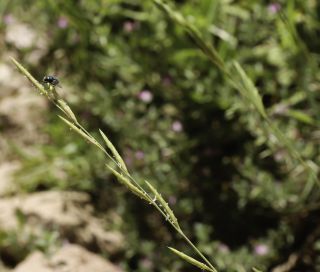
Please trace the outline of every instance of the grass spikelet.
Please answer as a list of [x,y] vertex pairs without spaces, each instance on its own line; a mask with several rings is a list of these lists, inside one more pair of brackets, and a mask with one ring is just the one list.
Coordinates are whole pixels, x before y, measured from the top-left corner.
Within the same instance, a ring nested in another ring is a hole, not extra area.
[[166,201],[164,200],[162,196],[149,182],[145,180],[145,182],[151,191],[155,196],[156,200],[158,200],[160,204],[161,204],[164,209],[164,210],[168,216],[168,219],[171,220],[174,225],[179,229],[180,229],[180,227],[178,223],[178,221],[173,212]]
[[22,74],[24,74],[31,83],[39,90],[40,94],[44,94],[44,95],[48,96],[48,93],[42,84],[37,81],[25,68],[12,57],[10,57],[11,60]]
[[59,115],[59,118],[66,123],[69,127],[75,131],[80,135],[86,140],[88,141],[99,148],[100,149],[104,151],[103,147],[92,137],[88,135],[76,126],[66,119]]
[[61,99],[60,100],[59,98],[58,103],[61,109],[73,122],[77,124],[78,122],[76,118],[76,117],[71,109],[65,101]]
[[127,174],[128,172],[127,168],[122,158],[114,146],[108,138],[103,132],[103,131],[99,129],[99,131],[108,148],[109,148],[119,165],[118,166],[123,169]]
[[187,255],[186,254],[179,251],[171,247],[168,247],[171,251],[187,262],[203,270],[215,272],[217,272],[216,270],[209,267],[205,264]]
[[125,177],[110,166],[108,165],[106,165],[111,172],[116,176],[119,182],[125,186],[133,193],[142,199],[147,200],[145,201],[150,202],[150,200],[145,193],[140,190],[140,189],[130,182],[130,180]]

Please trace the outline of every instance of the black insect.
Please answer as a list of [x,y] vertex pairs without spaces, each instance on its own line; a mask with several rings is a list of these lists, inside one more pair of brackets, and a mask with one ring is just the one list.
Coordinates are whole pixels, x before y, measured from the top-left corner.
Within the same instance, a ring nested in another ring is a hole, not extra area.
[[59,83],[59,80],[54,76],[48,75],[50,76],[46,76],[43,78],[43,82],[49,84],[53,86],[56,86],[61,87]]

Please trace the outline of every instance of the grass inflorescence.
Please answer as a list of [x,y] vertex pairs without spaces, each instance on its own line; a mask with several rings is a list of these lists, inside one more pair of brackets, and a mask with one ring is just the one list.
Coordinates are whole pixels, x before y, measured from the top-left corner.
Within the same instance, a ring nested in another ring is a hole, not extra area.
[[184,260],[203,270],[216,272],[217,270],[211,263],[190,240],[185,234],[179,225],[178,220],[173,211],[169,206],[169,205],[153,185],[147,181],[141,184],[130,174],[124,161],[121,156],[112,143],[102,130],[99,131],[106,145],[107,149],[89,132],[81,125],[69,105],[55,91],[54,86],[44,86],[39,82],[18,62],[14,58],[10,58],[21,73],[26,76],[29,81],[34,85],[41,95],[45,95],[52,103],[64,113],[65,117],[59,116],[61,120],[82,137],[90,144],[94,146],[104,153],[108,159],[106,166],[122,185],[126,187],[129,191],[147,203],[155,207],[164,218],[181,236],[199,256],[203,261],[203,263],[173,248],[169,248],[172,252],[176,254]]

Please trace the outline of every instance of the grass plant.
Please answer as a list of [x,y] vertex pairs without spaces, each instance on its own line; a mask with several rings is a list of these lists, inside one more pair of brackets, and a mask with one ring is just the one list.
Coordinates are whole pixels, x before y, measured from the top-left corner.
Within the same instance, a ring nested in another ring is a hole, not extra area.
[[[279,100],[272,102],[270,108],[264,104],[263,98],[259,89],[265,91],[265,85],[273,80],[273,72],[268,80],[266,77],[260,77],[267,80],[261,85],[255,84],[256,80],[259,76],[258,68],[255,72],[251,73],[249,68],[243,64],[243,60],[247,60],[245,50],[240,54],[241,47],[239,44],[239,52],[233,53],[233,57],[227,60],[225,52],[230,52],[225,48],[232,45],[227,43],[217,46],[214,42],[208,41],[208,37],[209,33],[204,33],[195,25],[199,25],[191,20],[179,10],[171,1],[161,0],[150,0],[144,9],[148,10],[154,3],[162,12],[156,10],[158,16],[154,23],[150,16],[150,21],[158,27],[157,23],[160,17],[168,17],[171,22],[177,27],[178,31],[171,35],[176,39],[169,40],[176,44],[182,29],[190,38],[194,42],[195,48],[191,43],[191,49],[182,49],[177,45],[179,52],[174,54],[169,54],[164,56],[176,56],[176,58],[183,58],[178,63],[190,58],[191,62],[196,58],[201,57],[196,48],[200,49],[204,56],[201,60],[204,60],[203,66],[201,70],[203,74],[197,78],[192,71],[197,71],[198,67],[191,65],[187,71],[177,69],[178,72],[170,73],[166,76],[160,68],[158,74],[153,80],[157,82],[161,85],[161,80],[167,79],[168,84],[177,85],[177,89],[184,89],[183,95],[188,96],[188,86],[192,85],[192,89],[196,89],[197,85],[192,83],[197,81],[201,82],[198,93],[194,92],[194,96],[189,103],[192,104],[191,110],[194,107],[204,108],[202,105],[210,107],[210,110],[201,112],[202,116],[208,115],[207,112],[211,113],[211,109],[216,107],[222,111],[227,115],[231,112],[236,111],[240,108],[239,114],[243,119],[239,121],[240,130],[246,130],[250,132],[255,140],[255,143],[246,148],[247,155],[239,152],[240,160],[238,169],[240,174],[240,183],[237,175],[229,177],[233,184],[234,188],[238,189],[239,199],[230,197],[231,201],[238,202],[230,207],[236,207],[238,213],[242,214],[240,206],[244,206],[251,201],[256,204],[254,201],[260,200],[264,206],[267,202],[267,205],[274,208],[274,212],[283,215],[285,219],[279,223],[285,225],[287,229],[283,226],[279,228],[276,238],[267,236],[272,242],[269,243],[275,245],[279,239],[284,241],[279,248],[278,255],[283,259],[281,248],[294,245],[294,240],[295,234],[293,230],[289,230],[289,226],[296,224],[294,216],[288,220],[288,214],[296,213],[304,216],[310,212],[319,208],[319,203],[315,201],[318,197],[319,188],[315,187],[319,184],[318,174],[319,170],[315,162],[317,161],[317,154],[312,154],[310,150],[316,149],[317,144],[314,138],[307,136],[300,138],[303,144],[309,143],[311,147],[307,148],[299,147],[299,144],[294,142],[290,135],[295,124],[291,124],[287,126],[279,119],[273,118],[281,105],[285,110],[283,116],[291,120],[300,122],[304,125],[312,128],[319,123],[319,110],[317,106],[316,95],[310,88],[310,77],[316,78],[317,65],[317,61],[311,53],[301,37],[299,37],[295,23],[291,21],[292,17],[285,15],[285,10],[281,10],[278,21],[284,36],[290,40],[289,44],[297,51],[304,57],[307,63],[306,68],[301,74],[301,79],[298,83],[294,82],[294,94],[289,93],[290,87],[286,86],[287,93],[282,97],[281,94],[274,95]],[[110,140],[108,136],[112,139],[111,135],[106,135],[101,129],[99,132],[102,138],[99,139],[87,130],[78,116],[77,117],[66,101],[61,98],[55,90],[54,86],[41,84],[19,63],[15,59],[11,59],[18,69],[32,84],[38,90],[40,94],[49,99],[63,114],[60,118],[69,128],[79,134],[88,143],[99,149],[107,158],[106,167],[116,178],[121,185],[148,205],[152,206],[162,215],[164,222],[168,222],[171,226],[183,239],[195,253],[193,257],[189,256],[175,248],[169,247],[170,251],[186,262],[201,270],[212,271],[216,271],[230,266],[234,263],[242,263],[247,265],[247,267],[256,263],[255,259],[248,265],[248,256],[254,258],[255,250],[249,251],[238,260],[232,259],[233,252],[225,256],[221,253],[221,259],[228,258],[223,264],[219,263],[219,258],[218,253],[215,257],[215,261],[207,258],[203,252],[207,255],[214,256],[213,245],[216,242],[208,243],[212,240],[212,236],[205,237],[207,247],[202,246],[200,239],[197,245],[186,235],[181,226],[185,225],[181,217],[179,222],[179,220],[165,199],[154,185],[155,184],[141,178],[137,179],[128,169],[130,165],[126,165],[125,160],[120,154],[115,146]],[[75,71],[78,74],[82,73],[86,74],[93,67],[98,67],[94,74],[96,77],[96,72],[100,73],[100,81],[95,78],[90,80],[94,82],[105,82],[102,80],[107,80],[114,82],[113,77],[106,79],[103,73],[106,69],[112,70],[109,74],[117,74],[120,67],[127,67],[130,63],[124,56],[125,50],[117,52],[121,58],[112,58],[113,54],[108,55],[108,50],[113,47],[108,44],[102,52],[94,58],[84,59],[82,63],[90,62],[91,66],[86,64],[88,70],[82,69]],[[150,81],[143,82],[131,90],[129,85],[135,84],[136,74],[136,65],[131,64],[132,69],[123,71],[123,80],[119,82],[125,82],[114,88],[117,96],[109,97],[108,104],[103,104],[95,111],[104,122],[108,124],[113,124],[113,116],[109,112],[105,112],[105,108],[109,108],[111,104],[115,107],[118,107],[122,100],[116,104],[113,98],[119,96],[118,91],[123,92],[123,96],[127,95],[131,97],[135,90],[143,90],[144,86],[150,86]],[[276,172],[274,165],[267,168],[271,175],[266,175],[265,170],[261,168],[255,157],[257,153],[264,158],[269,157],[273,160],[278,150],[284,150],[285,159],[278,163],[282,176],[273,174]],[[141,11],[131,13],[130,17],[132,21],[125,21],[129,26],[143,29],[143,22],[147,22],[148,14]],[[204,89],[209,92],[212,82],[205,84],[203,79],[208,75],[217,80],[217,86],[222,86],[221,93],[219,88],[213,92],[202,97],[201,94]],[[172,84],[171,80],[175,75],[188,74],[190,83],[189,85],[184,83],[185,78],[182,79],[180,85],[176,83]],[[96,84],[85,85],[92,93],[92,97],[99,97],[100,93],[100,88],[106,88],[101,84],[98,89]],[[152,40],[149,47],[155,50],[162,50],[167,47],[152,48],[154,43],[166,43],[166,36],[170,31],[167,33],[163,30],[161,38],[155,42]],[[115,40],[114,48],[118,48],[117,46],[125,44],[122,40],[118,41],[114,36],[110,36],[110,40]],[[232,27],[229,27],[230,35],[234,40],[234,46],[237,44],[236,31],[232,32]],[[254,247],[250,236],[244,243],[246,243],[246,248],[253,249]],[[260,55],[260,48],[255,48],[252,52],[253,58]],[[108,65],[110,65],[109,58],[118,63],[111,69]],[[178,93],[176,100],[168,100],[169,105],[173,104],[181,98]],[[207,122],[203,122],[202,133],[207,132]],[[233,214],[233,210],[229,209],[230,215],[222,224],[226,224]],[[217,6],[219,1],[212,1],[212,7],[215,6],[214,11],[218,10]],[[141,45],[140,38],[146,36],[141,29],[142,34],[138,36],[139,41],[137,44]],[[146,110],[153,106],[147,101],[144,105]],[[130,35],[131,39],[135,36],[124,31],[126,40]],[[250,42],[239,36],[239,40],[243,39],[246,42],[245,46],[251,46]],[[128,109],[123,109],[127,116],[130,110],[130,103],[128,103]],[[213,64],[212,69],[207,67],[207,59]],[[223,237],[216,235],[217,241],[224,242]],[[230,195],[229,184],[226,184],[226,194]],[[206,186],[213,185],[212,190],[217,188],[210,180]],[[207,225],[214,226],[216,222],[208,220]],[[216,98],[226,90],[228,91],[227,95]],[[219,85],[219,79],[226,82],[227,87],[225,88],[224,83]],[[158,88],[158,85],[151,85],[150,90]],[[157,95],[156,92],[146,90],[151,95]],[[277,50],[284,50],[286,47],[277,46]],[[108,59],[103,67],[101,59]],[[226,144],[217,137],[218,144]],[[238,13],[229,6],[229,12]],[[258,45],[263,45],[268,48],[267,43],[261,42]],[[101,33],[101,38],[110,34],[108,33]],[[152,66],[146,65],[147,69],[153,71]],[[137,62],[144,63],[148,57],[144,61],[139,58]],[[104,21],[100,21],[103,26],[101,29],[105,29]],[[159,24],[159,29],[164,29],[163,24]],[[219,32],[224,31],[219,23]],[[94,106],[98,102],[94,101],[89,107]],[[130,121],[137,116],[132,113],[132,119],[127,119]],[[126,145],[117,143],[118,148]],[[245,11],[240,17],[247,17]],[[100,66],[96,64],[96,60],[101,61]],[[269,264],[269,267],[273,267],[272,259]],[[127,134],[123,133],[123,138],[128,138]],[[214,12],[211,13],[210,18],[214,18]],[[252,211],[252,217],[255,221],[254,211]],[[205,69],[211,70],[209,74],[206,73]],[[232,90],[236,90],[240,94],[239,96]],[[110,92],[106,92],[102,94],[108,96]],[[234,123],[238,122],[238,118],[234,118]],[[222,131],[225,123],[219,127]],[[305,134],[311,134],[307,128]],[[168,112],[172,115],[172,110],[169,108]],[[145,71],[141,69],[143,76],[145,75]],[[181,106],[181,112],[186,109]],[[218,190],[215,196],[220,196]],[[210,143],[209,147],[216,147]],[[278,91],[275,86],[275,91],[270,87],[274,92]],[[217,91],[220,93],[215,98]],[[258,167],[253,167],[256,162]],[[82,30],[89,35],[84,28]],[[173,50],[169,46],[168,51]],[[170,57],[166,57],[162,59],[170,59]],[[168,65],[166,63],[164,71],[166,69]],[[108,90],[114,87],[108,86]],[[259,148],[263,145],[263,151]],[[228,160],[232,160],[232,154]],[[244,271],[241,267],[238,271]],[[213,29],[208,26],[207,30]],[[126,86],[127,78],[129,83]],[[133,51],[138,49],[133,47]],[[223,118],[223,123],[227,120]],[[249,209],[253,208],[249,204]],[[190,142],[183,145],[187,146]],[[255,272],[260,270],[253,269]],[[223,20],[228,18],[224,16]],[[98,41],[104,41],[102,38]],[[183,53],[187,55],[182,57]],[[157,106],[161,108],[162,104]],[[230,202],[224,202],[225,205]],[[297,59],[301,60],[298,55]],[[140,141],[141,137],[137,136]],[[245,30],[250,34],[249,30]],[[185,66],[184,62],[181,66]],[[97,90],[93,90],[96,86]],[[229,126],[225,130],[229,130]],[[83,160],[87,160],[86,156]],[[219,181],[220,177],[216,177]],[[133,58],[132,63],[135,63]],[[288,66],[292,65],[289,62]],[[127,125],[123,124],[124,128]],[[312,141],[315,141],[313,146]],[[146,168],[150,167],[147,164]],[[213,217],[217,216],[214,213]],[[235,249],[231,248],[232,252]],[[144,52],[147,50],[140,50]],[[292,188],[299,188],[296,190]],[[302,191],[300,196],[300,189]],[[243,123],[245,124],[242,129]],[[119,35],[118,33],[113,35]],[[206,96],[208,100],[205,100]],[[239,203],[245,203],[240,205]],[[136,16],[141,15],[142,17]],[[300,71],[300,69],[295,70]]]
[[236,61],[232,61],[232,64],[225,63],[215,48],[202,37],[199,30],[185,19],[184,16],[175,10],[166,2],[162,0],[152,0],[157,6],[163,10],[165,14],[173,20],[177,25],[181,26],[194,42],[195,44],[221,72],[225,76],[227,80],[249,103],[254,111],[258,112],[263,121],[267,130],[262,130],[267,133],[267,138],[271,135],[275,136],[279,144],[286,148],[289,155],[301,165],[307,173],[308,177],[303,194],[303,198],[307,197],[316,183],[320,187],[320,183],[317,177],[318,169],[317,165],[311,160],[306,161],[300,154],[293,144],[271,120],[262,102],[262,99],[257,89],[240,64]]
[[197,260],[176,249],[169,247],[170,250],[187,262],[203,270],[215,272],[217,271],[213,264],[205,257],[197,247],[185,234],[181,228],[173,211],[157,189],[147,181],[143,183],[136,180],[128,171],[124,161],[115,147],[104,133],[100,130],[99,130],[107,148],[106,148],[89,132],[80,124],[67,102],[60,98],[53,85],[43,85],[39,82],[17,61],[13,58],[11,58],[12,61],[21,73],[26,76],[29,81],[36,87],[40,94],[45,96],[58,108],[64,113],[65,117],[59,116],[69,127],[81,136],[90,144],[94,146],[104,153],[108,159],[106,166],[115,176],[119,182],[124,186],[132,193],[140,198],[148,204],[152,205],[184,240],[188,243],[191,248],[196,252],[203,262]]

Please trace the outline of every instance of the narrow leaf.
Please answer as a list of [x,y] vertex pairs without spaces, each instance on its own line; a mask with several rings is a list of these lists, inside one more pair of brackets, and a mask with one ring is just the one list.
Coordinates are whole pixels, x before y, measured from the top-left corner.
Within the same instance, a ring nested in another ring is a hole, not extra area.
[[310,125],[314,125],[316,122],[311,116],[299,110],[295,110],[289,109],[286,114],[286,115],[291,117],[299,121]]
[[242,87],[242,91],[243,93],[250,102],[255,106],[258,111],[262,116],[262,117],[266,118],[267,114],[266,115],[265,109],[262,102],[261,96],[260,96],[258,91],[254,85],[252,81],[247,75],[238,62],[234,62],[233,64],[236,72],[238,75],[241,81],[241,86],[238,87]]

